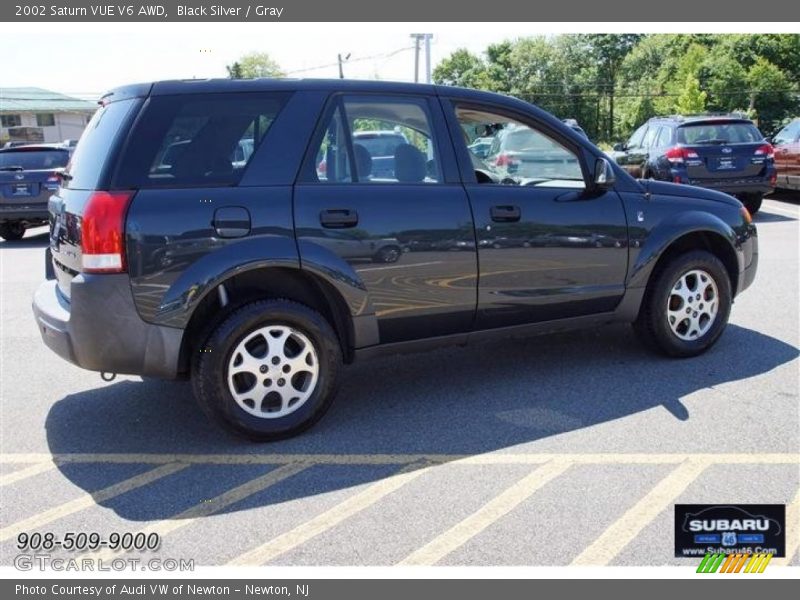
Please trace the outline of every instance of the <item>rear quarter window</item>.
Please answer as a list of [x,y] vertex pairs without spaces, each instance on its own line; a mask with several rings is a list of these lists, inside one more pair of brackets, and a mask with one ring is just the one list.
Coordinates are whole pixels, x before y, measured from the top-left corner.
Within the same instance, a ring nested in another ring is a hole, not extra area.
[[285,93],[221,93],[219,94],[156,96],[150,98],[145,106],[125,149],[113,187],[131,189],[161,187],[200,187],[237,185],[247,166],[289,96]]
[[96,111],[83,133],[69,163],[67,170],[70,177],[65,180],[64,185],[71,189],[93,190],[99,188],[102,184],[101,180],[109,163],[116,142],[127,128],[141,100],[132,98],[107,104]]

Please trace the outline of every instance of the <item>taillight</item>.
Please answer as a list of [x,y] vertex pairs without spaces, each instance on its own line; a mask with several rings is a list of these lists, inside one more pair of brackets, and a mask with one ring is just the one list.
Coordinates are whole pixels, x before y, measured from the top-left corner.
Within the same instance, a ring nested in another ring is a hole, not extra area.
[[113,192],[97,191],[91,195],[85,206],[81,224],[82,271],[89,273],[120,273],[126,270],[124,247],[124,220],[129,203],[133,195],[132,191],[117,191]]
[[761,145],[761,146],[755,150],[755,156],[762,157],[769,159],[774,159],[774,149],[772,145],[768,143]]
[[513,158],[506,154],[499,154],[496,160],[496,166],[501,167],[507,167],[517,163]]
[[677,164],[681,164],[688,160],[696,161],[699,160],[699,156],[696,151],[683,147],[678,146],[667,149],[665,153],[665,156],[670,163]]

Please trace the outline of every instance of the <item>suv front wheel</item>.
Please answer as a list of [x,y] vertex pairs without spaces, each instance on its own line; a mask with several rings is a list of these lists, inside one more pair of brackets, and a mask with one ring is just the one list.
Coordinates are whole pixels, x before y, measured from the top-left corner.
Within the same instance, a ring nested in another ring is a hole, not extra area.
[[731,281],[725,268],[719,259],[709,252],[696,250],[676,257],[657,273],[648,288],[637,320],[634,326],[642,341],[652,348],[672,357],[687,357],[699,355],[709,349],[719,338],[727,324],[732,301]]
[[192,382],[196,398],[203,411],[214,421],[236,434],[258,441],[272,441],[293,436],[308,428],[321,418],[332,402],[337,389],[342,360],[338,338],[328,322],[318,312],[290,300],[265,300],[251,303],[236,310],[214,329],[203,346],[197,351],[192,364]]

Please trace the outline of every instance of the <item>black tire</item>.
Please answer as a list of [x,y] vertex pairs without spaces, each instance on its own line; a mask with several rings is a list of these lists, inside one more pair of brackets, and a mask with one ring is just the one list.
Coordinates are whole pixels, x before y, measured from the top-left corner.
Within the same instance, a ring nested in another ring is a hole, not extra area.
[[754,215],[760,210],[763,200],[763,195],[759,194],[747,194],[749,195],[744,195],[741,199],[742,202],[747,209],[750,215]]
[[17,221],[7,221],[9,222],[0,223],[0,236],[7,241],[17,241],[22,239],[26,231],[26,227],[24,223]]
[[[699,250],[694,250],[676,257],[654,273],[648,286],[639,315],[633,326],[644,344],[656,351],[671,357],[692,357],[703,353],[715,344],[727,325],[732,302],[731,282],[727,271],[721,261],[711,253]],[[697,269],[701,270],[710,275],[717,287],[719,304],[715,320],[704,334],[696,339],[688,340],[682,339],[672,331],[668,320],[667,307],[673,287],[684,274]]]
[[385,246],[378,251],[373,258],[373,262],[380,263],[393,263],[398,261],[402,253],[401,249],[396,246]]
[[[211,420],[234,434],[259,442],[274,441],[295,436],[315,424],[326,412],[337,392],[342,362],[342,354],[338,338],[329,323],[317,312],[299,303],[284,299],[254,301],[234,311],[213,330],[202,347],[195,350],[192,362],[192,385],[196,399],[202,410]],[[316,384],[310,396],[299,408],[282,417],[264,418],[249,413],[236,403],[228,387],[227,378],[228,363],[236,347],[250,332],[269,325],[290,327],[306,336],[313,346],[318,358],[319,372]]]

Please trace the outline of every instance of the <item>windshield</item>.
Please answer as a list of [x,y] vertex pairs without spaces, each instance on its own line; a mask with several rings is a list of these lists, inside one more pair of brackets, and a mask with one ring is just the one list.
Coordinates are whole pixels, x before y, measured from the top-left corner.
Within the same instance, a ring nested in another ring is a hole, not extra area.
[[69,156],[68,150],[16,150],[14,151],[0,152],[0,169],[5,169],[20,168],[24,170],[41,170],[62,168],[66,166]]
[[761,141],[765,138],[752,123],[746,122],[706,122],[679,126],[677,138],[679,144],[715,144],[752,143]]

